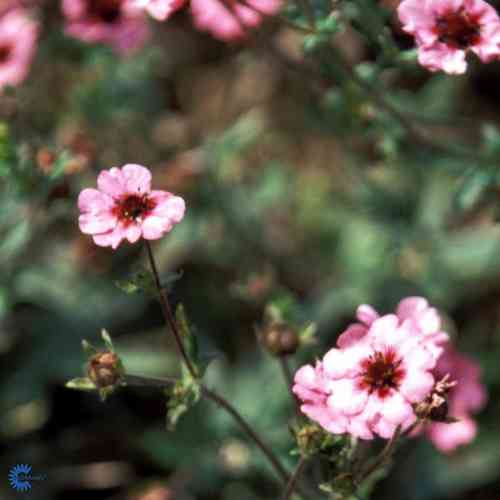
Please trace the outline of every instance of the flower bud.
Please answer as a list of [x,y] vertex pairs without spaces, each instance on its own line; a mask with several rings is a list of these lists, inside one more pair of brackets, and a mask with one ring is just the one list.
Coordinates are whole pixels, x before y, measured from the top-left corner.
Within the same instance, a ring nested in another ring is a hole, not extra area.
[[108,351],[100,352],[91,357],[88,363],[87,370],[88,376],[96,386],[97,388],[101,389],[111,387],[116,385],[122,377],[123,371],[120,359],[115,353]]
[[296,352],[299,346],[299,338],[295,330],[291,328],[288,324],[281,322],[274,322],[267,327],[262,334],[262,342],[266,349],[275,356],[285,356],[293,354]]

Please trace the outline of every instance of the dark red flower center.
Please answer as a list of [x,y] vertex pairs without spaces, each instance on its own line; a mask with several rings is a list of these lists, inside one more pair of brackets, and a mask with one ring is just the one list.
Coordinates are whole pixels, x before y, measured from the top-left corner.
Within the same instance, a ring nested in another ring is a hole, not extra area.
[[362,382],[363,388],[368,389],[370,393],[377,391],[380,398],[382,398],[388,395],[392,389],[397,389],[404,378],[405,372],[401,365],[401,361],[397,356],[394,350],[388,349],[384,352],[377,351],[362,362],[363,373]]
[[7,62],[11,54],[12,50],[12,46],[8,45],[1,45],[0,48],[0,64],[3,63]]
[[444,43],[453,48],[464,50],[473,45],[477,44],[480,40],[480,31],[481,27],[477,17],[469,14],[463,7],[457,11],[448,13],[441,16],[436,19],[436,24],[434,29],[440,42]]
[[120,18],[121,14],[121,7],[124,0],[87,0],[87,12],[89,16],[98,20],[102,22],[110,24],[116,22]]
[[113,212],[122,223],[129,224],[148,215],[156,206],[156,202],[150,198],[149,198],[147,194],[141,195],[131,194],[116,202]]

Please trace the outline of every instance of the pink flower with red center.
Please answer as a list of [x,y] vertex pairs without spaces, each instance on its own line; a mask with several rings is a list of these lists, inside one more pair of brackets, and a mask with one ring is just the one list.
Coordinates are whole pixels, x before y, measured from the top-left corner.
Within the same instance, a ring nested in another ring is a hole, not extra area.
[[92,235],[94,242],[100,246],[110,246],[115,250],[124,239],[133,244],[141,238],[151,240],[159,239],[171,230],[173,226],[182,220],[185,210],[185,204],[182,198],[165,191],[151,190],[151,174],[149,170],[141,165],[128,164],[120,168],[113,168],[100,172],[97,181],[98,189],[85,189],[79,194],[78,203],[81,214],[79,218],[80,230],[84,233]]
[[147,22],[141,9],[130,0],[62,0],[62,9],[67,21],[65,31],[68,35],[89,43],[101,43],[111,45],[118,53],[127,54],[143,46],[149,35]]
[[27,76],[33,58],[35,53],[38,34],[38,25],[29,15],[26,11],[20,8],[16,8],[6,12],[0,16],[0,92],[5,86],[10,85],[14,86],[20,84]]
[[451,74],[460,74],[466,72],[466,53],[470,51],[475,53],[483,62],[487,63],[500,56],[500,19],[494,8],[483,0],[403,0],[398,8],[398,15],[403,25],[403,29],[414,36],[419,50],[419,63],[432,71],[442,70]]
[[447,374],[451,375],[449,379],[457,382],[448,395],[448,412],[450,416],[455,417],[460,421],[453,423],[442,423],[434,422],[430,423],[427,429],[427,435],[436,447],[441,451],[447,453],[454,451],[459,446],[468,444],[475,438],[477,431],[476,422],[471,418],[471,414],[478,412],[485,404],[487,398],[485,389],[481,381],[481,373],[479,365],[469,357],[455,350],[449,343],[439,360],[434,371],[436,379],[440,379]]
[[[216,38],[226,41],[237,41],[243,39],[251,29],[257,28],[262,22],[265,16],[270,16],[276,14],[282,6],[282,0],[191,0],[191,11],[195,25],[199,30],[208,32]],[[186,0],[133,0],[135,4],[147,10],[151,16],[159,20],[164,20],[181,7],[186,4]]]
[[294,391],[303,402],[302,411],[332,433],[346,432],[363,439],[371,439],[376,435],[389,439],[399,425],[404,430],[416,420],[413,405],[424,400],[428,396],[434,385],[432,370],[442,349],[439,345],[448,339],[447,335],[439,330],[440,324],[436,310],[430,307],[424,298],[410,297],[400,302],[396,314],[381,316],[370,306],[364,304],[358,308],[357,315],[359,322],[351,325],[339,337],[336,348],[330,350],[314,370],[311,366],[302,367],[295,376]]

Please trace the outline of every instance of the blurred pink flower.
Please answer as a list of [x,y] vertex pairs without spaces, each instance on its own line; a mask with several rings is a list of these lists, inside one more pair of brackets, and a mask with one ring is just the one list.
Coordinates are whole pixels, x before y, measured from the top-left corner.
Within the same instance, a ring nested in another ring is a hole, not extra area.
[[110,45],[118,52],[122,54],[127,54],[142,46],[150,35],[146,19],[141,8],[137,6],[130,0],[62,0],[62,9],[67,21],[65,31],[68,35],[89,43],[102,43]]
[[477,427],[475,421],[469,416],[480,410],[486,402],[486,392],[481,380],[481,373],[479,365],[469,357],[456,351],[449,343],[445,351],[439,359],[434,371],[437,380],[449,373],[451,380],[457,381],[457,385],[451,389],[448,398],[449,415],[458,418],[458,422],[449,424],[433,422],[427,427],[427,433],[430,439],[439,450],[446,453],[454,451],[458,446],[468,444],[475,438]]
[[280,9],[282,5],[282,0],[191,0],[191,10],[195,26],[202,31],[206,31],[212,34],[216,38],[227,41],[234,41],[239,40],[245,37],[249,29],[255,28],[261,24],[264,16],[270,16],[276,14]]
[[467,51],[473,51],[485,64],[500,56],[500,19],[493,7],[482,0],[403,0],[398,7],[398,15],[403,25],[403,29],[414,36],[419,50],[419,62],[431,71],[442,70],[451,74],[460,74],[465,72],[467,64],[465,58]]
[[362,305],[358,308],[357,317],[360,322],[350,325],[337,341],[338,348],[332,348],[314,368],[310,365],[300,368],[295,377],[294,391],[304,404],[300,407],[304,413],[331,432],[338,433],[346,432],[363,439],[372,439],[375,434],[389,439],[399,425],[406,430],[416,419],[412,405],[426,399],[434,385],[434,378],[431,372],[441,351],[440,343],[447,340],[447,335],[439,330],[440,322],[435,309],[430,308],[426,300],[418,297],[411,297],[400,302],[396,314],[381,316],[370,306]]
[[165,191],[151,190],[151,174],[149,170],[141,165],[128,164],[120,168],[112,168],[101,172],[97,178],[98,189],[85,189],[79,194],[78,203],[81,214],[79,218],[80,230],[84,233],[92,235],[95,243],[100,246],[111,246],[114,250],[118,247],[122,240],[126,239],[131,243],[135,243],[142,237],[149,240],[159,239],[181,221],[184,215],[185,204],[182,198]]
[[7,85],[15,86],[22,82],[26,77],[29,71],[31,63],[35,53],[38,33],[38,26],[36,22],[30,18],[29,14],[24,10],[20,8],[16,8],[7,12],[0,16],[0,91]]
[[[247,34],[249,30],[257,27],[262,23],[264,16],[269,16],[277,13],[282,5],[282,0],[191,0],[191,11],[195,25],[199,30],[208,32],[216,38],[226,41],[235,41],[243,39]],[[134,4],[147,10],[151,16],[159,20],[165,20],[174,12],[186,4],[186,0],[132,0]]]

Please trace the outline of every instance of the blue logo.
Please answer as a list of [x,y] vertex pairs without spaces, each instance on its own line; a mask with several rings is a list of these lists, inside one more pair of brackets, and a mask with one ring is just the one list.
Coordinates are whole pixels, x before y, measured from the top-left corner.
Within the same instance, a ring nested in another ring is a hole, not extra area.
[[17,491],[22,492],[26,492],[31,490],[32,486],[31,482],[37,480],[42,480],[46,479],[46,475],[31,476],[32,467],[27,464],[16,464],[10,471],[8,476],[9,482],[12,488]]

